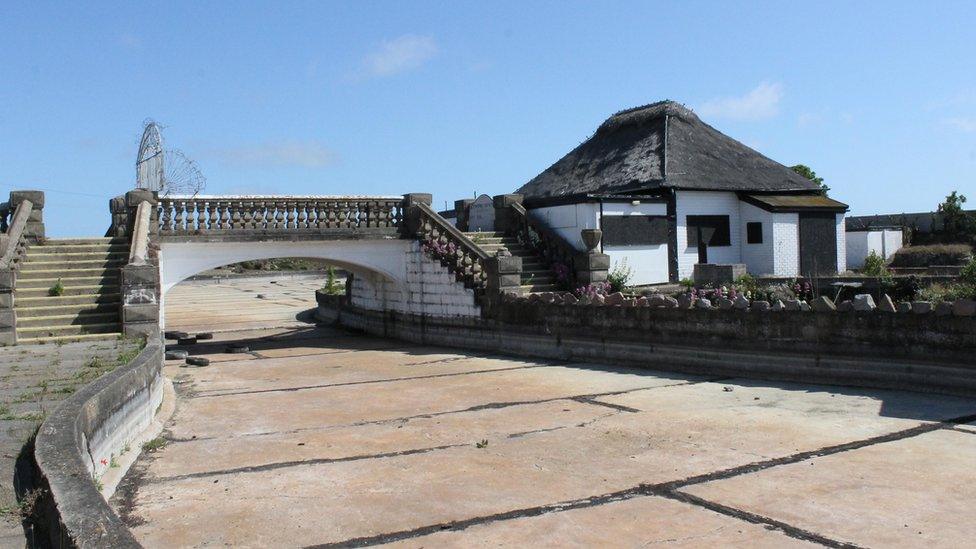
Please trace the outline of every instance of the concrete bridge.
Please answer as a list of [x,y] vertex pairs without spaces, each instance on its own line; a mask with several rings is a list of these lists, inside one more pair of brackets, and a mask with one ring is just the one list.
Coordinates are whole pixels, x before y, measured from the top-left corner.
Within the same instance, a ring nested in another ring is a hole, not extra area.
[[0,307],[0,341],[7,343],[109,337],[120,332],[131,336],[156,334],[164,322],[165,294],[179,282],[208,269],[249,260],[293,257],[322,258],[353,274],[352,302],[366,309],[399,311],[432,316],[478,316],[489,300],[506,292],[523,294],[557,289],[550,266],[557,262],[571,267],[571,277],[562,284],[604,280],[609,260],[591,249],[585,253],[528,219],[518,194],[495,196],[495,232],[464,234],[430,208],[430,194],[415,193],[397,196],[159,196],[150,191],[136,190],[110,200],[111,225],[104,239],[44,240],[42,215],[43,193],[28,190],[12,197],[3,219],[10,227],[5,231],[0,281]]

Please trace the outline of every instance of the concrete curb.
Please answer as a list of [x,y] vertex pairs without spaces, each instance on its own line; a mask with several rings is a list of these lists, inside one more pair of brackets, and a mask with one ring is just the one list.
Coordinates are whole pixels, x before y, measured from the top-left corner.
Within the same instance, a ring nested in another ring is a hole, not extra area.
[[35,444],[35,456],[40,488],[46,490],[33,518],[40,539],[55,547],[140,547],[138,542],[102,496],[93,479],[103,455],[117,453],[127,437],[133,436],[150,424],[162,396],[164,383],[162,378],[163,346],[157,341],[150,341],[134,360],[88,385],[60,405],[41,425]]

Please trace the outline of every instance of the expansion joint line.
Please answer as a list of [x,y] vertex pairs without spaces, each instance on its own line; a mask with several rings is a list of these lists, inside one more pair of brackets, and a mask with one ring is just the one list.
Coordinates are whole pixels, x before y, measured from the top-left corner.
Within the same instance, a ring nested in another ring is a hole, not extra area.
[[445,523],[428,525],[408,530],[350,539],[339,542],[309,546],[305,549],[314,549],[340,547],[362,547],[388,543],[430,535],[443,531],[460,531],[478,525],[597,506],[638,497],[662,497],[678,501],[751,523],[764,525],[790,537],[834,548],[858,548],[855,544],[835,540],[780,521],[714,502],[680,491],[684,487],[731,478],[775,467],[846,452],[866,447],[910,438],[938,430],[956,430],[957,425],[976,421],[976,414],[928,423],[888,434],[762,461],[679,480],[654,484],[644,484],[611,493],[574,500],[520,509]]

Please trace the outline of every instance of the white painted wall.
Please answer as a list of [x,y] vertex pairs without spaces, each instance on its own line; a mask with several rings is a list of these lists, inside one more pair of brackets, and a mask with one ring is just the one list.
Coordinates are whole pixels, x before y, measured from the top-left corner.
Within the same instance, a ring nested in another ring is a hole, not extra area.
[[[625,263],[631,269],[632,275],[630,284],[646,284],[665,283],[669,281],[668,246],[667,243],[654,246],[647,245],[625,246],[603,246],[602,251],[610,257],[611,269],[618,265]],[[603,216],[627,216],[632,215],[655,216],[664,216],[668,213],[666,204],[660,203],[642,203],[635,205],[628,203],[603,203]]]
[[772,215],[773,223],[773,237],[774,247],[773,254],[773,275],[784,277],[795,277],[799,275],[799,213],[776,213]]
[[895,229],[879,229],[866,231],[854,231],[846,233],[846,251],[845,255],[847,268],[856,269],[863,267],[865,258],[873,251],[889,260],[902,246],[902,231]]
[[846,243],[846,226],[844,218],[846,214],[840,213],[836,215],[837,263],[837,272],[842,273],[847,270]]
[[742,234],[740,228],[739,201],[736,193],[730,192],[696,191],[678,191],[676,198],[678,262],[678,279],[690,278],[698,259],[697,248],[687,246],[687,215],[728,215],[730,224],[730,246],[708,248],[708,258],[710,263],[741,263],[741,246]]
[[[740,225],[739,230],[739,236],[741,244],[741,260],[746,266],[749,273],[756,275],[766,275],[775,273],[775,265],[774,260],[776,247],[776,238],[773,213],[744,202],[739,202]],[[763,235],[762,243],[749,245],[747,237],[747,223],[756,222],[762,223]],[[732,226],[730,230],[736,230]]]
[[599,203],[578,203],[540,208],[529,210],[528,215],[533,219],[541,222],[562,236],[580,251],[584,251],[586,247],[582,241],[580,230],[585,229],[594,229],[599,228]]

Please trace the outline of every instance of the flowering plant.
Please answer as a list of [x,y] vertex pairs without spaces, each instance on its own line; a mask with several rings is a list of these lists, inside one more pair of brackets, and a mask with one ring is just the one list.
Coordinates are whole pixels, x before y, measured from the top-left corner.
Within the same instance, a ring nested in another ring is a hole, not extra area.
[[427,255],[435,259],[443,259],[455,256],[458,248],[456,244],[452,242],[442,243],[439,241],[429,237],[422,245],[422,251]]
[[604,281],[605,282],[600,282],[592,283],[578,287],[574,292],[578,298],[585,296],[592,299],[597,295],[607,295],[610,291],[611,287],[609,283]]

